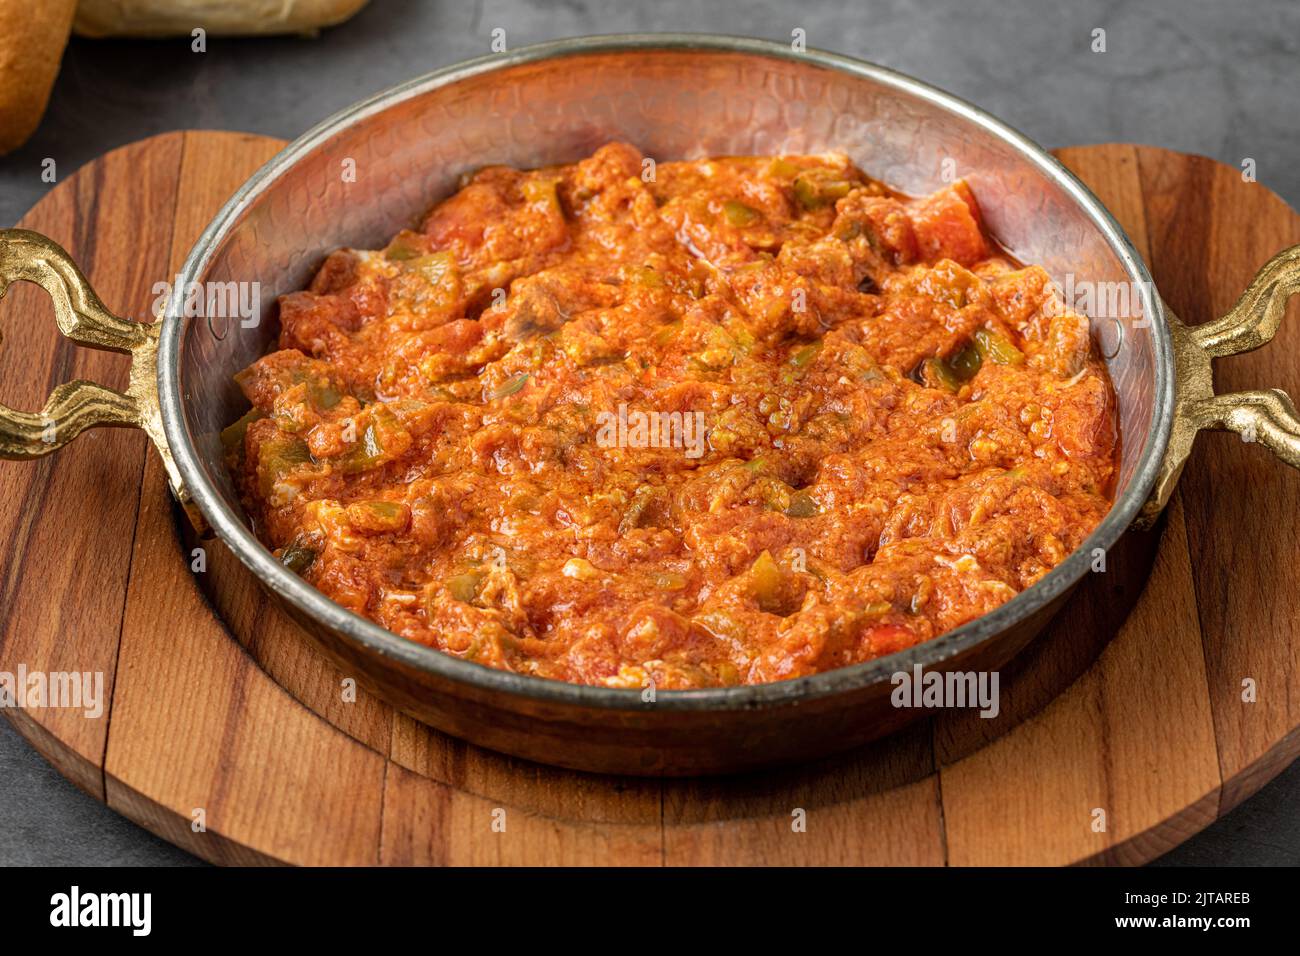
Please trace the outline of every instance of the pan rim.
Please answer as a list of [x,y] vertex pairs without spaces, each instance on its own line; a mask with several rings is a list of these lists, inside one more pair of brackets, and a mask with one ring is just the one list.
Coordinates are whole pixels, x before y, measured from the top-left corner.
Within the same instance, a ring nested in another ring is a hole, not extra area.
[[[547,703],[608,710],[735,711],[794,704],[861,689],[889,679],[892,674],[937,665],[982,644],[1050,605],[1088,573],[1095,550],[1109,551],[1137,517],[1152,488],[1168,442],[1175,399],[1172,345],[1165,313],[1147,269],[1124,230],[1078,178],[1032,140],[973,104],[913,77],[861,60],[814,49],[796,52],[786,45],[760,39],[712,34],[612,34],[551,41],[457,63],[398,84],[335,113],[295,139],[249,178],[209,223],[188,254],[166,309],[159,344],[158,385],[164,432],[185,487],[217,535],[264,584],[302,614],[345,639],[355,649],[488,694],[502,693]],[[656,691],[653,705],[644,702],[641,690],[577,684],[518,674],[463,660],[401,637],[340,606],[280,564],[223,499],[205,473],[184,416],[180,371],[183,348],[183,291],[202,276],[223,239],[257,197],[304,156],[343,129],[405,100],[480,74],[577,54],[655,51],[741,53],[798,62],[861,77],[930,102],[997,136],[1057,185],[1085,212],[1134,280],[1152,328],[1154,369],[1152,421],[1129,484],[1091,535],[1044,578],[993,611],[929,641],[882,658],[791,680],[720,688]]]

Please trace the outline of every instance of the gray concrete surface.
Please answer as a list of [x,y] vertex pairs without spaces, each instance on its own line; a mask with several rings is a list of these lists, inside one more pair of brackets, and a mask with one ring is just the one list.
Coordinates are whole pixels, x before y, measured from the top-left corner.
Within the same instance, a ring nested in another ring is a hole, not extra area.
[[[0,161],[0,222],[11,225],[50,188],[40,177],[42,160],[54,157],[61,179],[105,150],[166,130],[199,127],[245,130],[289,138],[354,100],[422,72],[488,51],[492,28],[502,27],[511,46],[566,36],[631,31],[725,32],[788,40],[794,27],[806,30],[809,45],[861,57],[916,75],[978,103],[1049,147],[1108,141],[1143,142],[1207,155],[1234,165],[1254,158],[1259,179],[1294,205],[1300,202],[1300,95],[1300,5],[1292,0],[1146,0],[1140,3],[1024,0],[879,0],[799,3],[669,0],[621,5],[573,0],[485,0],[475,3],[374,0],[356,20],[314,38],[209,39],[207,53],[192,53],[188,38],[165,41],[72,41],[44,123],[27,147]],[[184,864],[194,860],[102,808],[65,781],[0,720],[0,864]],[[1160,861],[1165,864],[1300,864],[1300,767],[1299,763],[1238,810]],[[1092,51],[1094,29],[1106,30],[1106,53]]]

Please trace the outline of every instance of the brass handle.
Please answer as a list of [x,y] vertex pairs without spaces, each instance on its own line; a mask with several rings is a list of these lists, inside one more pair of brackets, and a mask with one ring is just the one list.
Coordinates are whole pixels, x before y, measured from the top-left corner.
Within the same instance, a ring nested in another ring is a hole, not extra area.
[[136,427],[146,432],[161,456],[174,494],[202,529],[202,519],[185,490],[164,435],[157,389],[158,326],[141,324],[115,315],[104,305],[65,249],[41,234],[24,229],[0,229],[0,299],[14,281],[25,280],[41,286],[52,298],[57,326],[65,337],[88,347],[131,355],[129,383],[125,393],[83,379],[56,386],[40,412],[25,412],[0,404],[0,458],[23,460],[39,458],[67,444],[85,429],[96,427]]
[[1278,331],[1290,297],[1300,291],[1300,244],[1278,253],[1262,267],[1230,311],[1217,320],[1188,328],[1166,307],[1173,343],[1176,377],[1175,413],[1168,446],[1155,486],[1135,525],[1150,528],[1171,495],[1197,434],[1202,429],[1230,430],[1266,446],[1285,463],[1300,469],[1300,415],[1288,394],[1278,389],[1256,390],[1218,395],[1213,390],[1212,359],[1252,351],[1271,341]]

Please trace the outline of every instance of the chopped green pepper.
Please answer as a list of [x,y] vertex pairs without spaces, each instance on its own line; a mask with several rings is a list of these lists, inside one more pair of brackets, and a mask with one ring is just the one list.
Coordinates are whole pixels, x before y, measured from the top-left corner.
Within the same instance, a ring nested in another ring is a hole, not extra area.
[[419,271],[431,284],[437,285],[455,266],[455,260],[451,253],[446,251],[411,258],[408,262],[409,267]]
[[384,459],[384,447],[373,420],[364,427],[357,443],[339,459],[340,468],[347,475],[371,469],[382,463]]
[[406,527],[409,513],[405,504],[380,499],[355,502],[347,507],[346,512],[349,520],[353,526],[364,533],[379,533],[401,531]]
[[632,529],[660,527],[669,519],[669,506],[665,493],[660,489],[649,486],[642,486],[634,495],[619,525],[619,534],[628,534]]
[[220,439],[227,452],[241,452],[248,427],[255,421],[263,417],[263,413],[258,408],[252,408],[234,423],[221,431]]
[[928,378],[942,387],[950,391],[957,391],[960,385],[959,381],[945,362],[936,358],[927,358],[923,364]]
[[261,488],[264,495],[270,497],[276,485],[288,474],[301,466],[312,462],[312,458],[305,442],[293,436],[287,436],[282,440],[272,439],[262,443],[259,452],[258,470]]
[[793,163],[781,157],[776,157],[770,163],[767,170],[768,175],[783,178],[791,178],[799,174],[799,167]]
[[338,405],[342,397],[340,391],[327,381],[320,380],[309,383],[308,388],[308,396],[314,407],[318,410],[325,410],[333,408]]
[[986,329],[980,329],[975,334],[975,345],[983,358],[991,358],[995,364],[1004,365],[1019,365],[1024,363],[1024,354],[1005,335]]
[[514,376],[487,394],[487,400],[492,401],[511,396],[523,389],[530,377],[530,373],[521,373]]
[[939,385],[951,391],[957,391],[962,384],[970,380],[979,372],[986,354],[976,342],[970,342],[948,358],[933,357],[925,360],[922,367],[929,373],[928,378]]
[[480,572],[473,571],[452,576],[446,580],[446,586],[452,597],[459,601],[466,603],[472,602],[477,594],[478,588],[483,576]]
[[807,518],[816,516],[820,510],[818,503],[807,491],[796,491],[790,498],[790,502],[784,513],[790,518]]
[[724,213],[729,224],[738,228],[744,228],[755,224],[760,217],[758,211],[747,205],[735,200],[729,200],[724,203]]
[[832,203],[848,194],[853,185],[850,181],[836,178],[827,170],[806,170],[794,179],[793,188],[796,200],[806,209],[817,209]]
[[748,573],[751,591],[759,608],[770,613],[778,613],[782,605],[782,586],[784,575],[781,569],[768,550],[764,550],[754,562]]
[[422,237],[410,230],[401,230],[384,250],[385,257],[392,261],[403,261],[417,258],[423,253],[420,245]]
[[947,364],[957,380],[963,382],[972,379],[980,370],[984,356],[974,343],[970,343],[948,359]]
[[791,365],[801,369],[806,367],[812,363],[823,348],[823,340],[819,340],[800,348],[793,352],[789,360]]
[[284,547],[280,557],[281,564],[295,573],[301,575],[313,564],[317,556],[317,552],[311,548],[294,543]]

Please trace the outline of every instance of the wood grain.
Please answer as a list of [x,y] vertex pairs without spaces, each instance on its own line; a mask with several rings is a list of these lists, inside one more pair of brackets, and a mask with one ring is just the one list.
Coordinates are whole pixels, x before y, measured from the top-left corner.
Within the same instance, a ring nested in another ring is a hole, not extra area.
[[[145,823],[166,838],[210,859],[242,863],[270,860],[309,864],[365,864],[378,862],[385,766],[383,758],[294,701],[235,641],[207,639],[223,630],[193,583],[188,549],[177,539],[161,464],[151,456],[146,467],[118,656],[119,671],[104,767],[109,805]],[[221,197],[233,192],[248,174],[273,153],[277,144],[238,135],[173,134],[184,139],[179,193]],[[169,276],[179,269],[187,243],[172,244]],[[197,233],[203,222],[178,217],[178,226]],[[172,808],[172,820],[159,819],[159,808]],[[194,821],[201,811],[203,830],[195,832]]]
[[[1296,538],[1300,499],[1300,473],[1278,467],[1267,452],[1226,433],[1199,438],[1179,488],[1186,506],[1189,548],[1197,557],[1193,571],[1224,789],[1219,813],[1228,811],[1282,770],[1296,756],[1300,708],[1300,582]],[[1144,147],[1138,153],[1149,205],[1159,223],[1149,263],[1168,304],[1190,325],[1210,320],[1232,307],[1244,281],[1277,251],[1300,241],[1300,218],[1265,186],[1243,181],[1239,172],[1202,157],[1176,155]],[[1216,381],[1218,392],[1276,386],[1300,396],[1300,302],[1293,301],[1280,331],[1268,348],[1217,362]],[[1257,703],[1243,701],[1243,681],[1255,682]]]
[[[1169,849],[1215,818],[1202,802],[1216,797],[1220,781],[1180,497],[1165,515],[1163,544],[1141,601],[1090,671],[1020,731],[941,771],[951,863],[1039,865],[1065,857],[1077,861],[1141,862]],[[1132,146],[1065,149],[1059,155],[1125,226],[1139,253],[1150,261],[1147,210],[1137,152]],[[1177,817],[1172,834],[1150,835],[1152,810],[1162,822]],[[1150,773],[1153,751],[1158,753],[1164,772]],[[1010,805],[989,803],[992,794],[1011,799]],[[1042,835],[1032,842],[1015,836],[1026,831]],[[994,786],[1009,775],[1013,787]],[[1154,631],[1163,638],[1157,643],[1147,639]]]
[[[0,461],[0,537],[7,545],[0,553],[0,660],[11,673],[21,664],[49,672],[89,672],[101,675],[106,694],[112,692],[135,522],[146,443],[141,433],[113,428],[89,433],[60,453],[34,463]],[[101,295],[123,314],[148,317],[152,283],[166,273],[179,175],[180,137],[134,144],[103,157],[51,191],[34,212],[41,231],[64,245]],[[17,408],[39,408],[57,384],[83,377],[117,388],[126,387],[129,362],[125,356],[74,347],[58,335],[48,297],[38,287],[20,282],[5,298],[0,373],[5,403]],[[109,718],[107,706],[102,717],[88,720],[80,710],[12,711],[14,725],[71,780],[99,799],[105,798],[102,768]],[[87,516],[94,516],[94,534],[83,529]]]
[[[57,710],[8,712],[18,727],[64,774],[124,814],[203,857],[222,863],[380,864],[991,864],[1136,863],[1163,853],[1245,798],[1300,752],[1300,605],[1293,556],[1300,478],[1232,437],[1202,438],[1158,535],[1129,535],[1040,638],[1003,674],[1003,714],[991,721],[949,713],[846,757],[756,775],[698,780],[613,779],[543,767],[489,752],[439,734],[363,694],[353,703],[340,694],[340,679],[223,546],[186,539],[157,464],[138,434],[91,433],[43,463],[1,463],[0,530],[13,545],[1,561],[0,669],[104,670],[113,696],[100,721]],[[153,283],[174,274],[193,241],[224,199],[281,144],[255,135],[191,132],[161,136],[108,154],[51,192],[23,221],[66,244],[113,309],[145,316]],[[1063,150],[1060,157],[1110,206],[1153,269],[1162,293],[1187,322],[1222,312],[1271,252],[1300,239],[1300,219],[1267,190],[1210,161],[1143,147],[1103,146]],[[6,402],[33,407],[55,383],[78,375],[121,384],[125,361],[61,343],[39,292],[17,288],[6,305],[0,372]],[[1300,395],[1300,329],[1293,315],[1272,347],[1220,363],[1220,388],[1283,386]],[[207,548],[207,572],[192,574],[188,558],[196,545]],[[1257,703],[1240,698],[1245,678],[1256,681]]]

